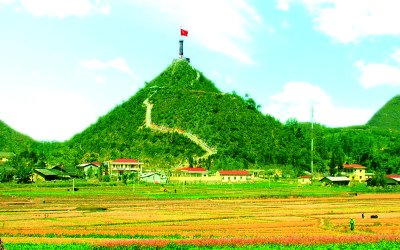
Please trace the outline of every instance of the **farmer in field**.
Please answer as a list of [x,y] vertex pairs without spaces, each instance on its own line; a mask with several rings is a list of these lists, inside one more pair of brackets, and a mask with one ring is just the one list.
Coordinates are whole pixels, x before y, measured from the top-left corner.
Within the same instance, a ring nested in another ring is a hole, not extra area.
[[354,221],[352,217],[350,220],[350,227],[353,232],[354,229]]

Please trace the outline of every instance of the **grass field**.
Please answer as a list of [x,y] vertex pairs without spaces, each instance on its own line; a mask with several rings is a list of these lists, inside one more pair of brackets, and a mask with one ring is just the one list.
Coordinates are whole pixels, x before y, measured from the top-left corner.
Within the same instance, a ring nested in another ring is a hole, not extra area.
[[[261,245],[291,242],[296,245],[363,242],[397,241],[400,227],[400,193],[354,193],[355,188],[343,187],[334,188],[313,186],[299,187],[295,184],[285,183],[268,183],[253,184],[205,186],[201,185],[181,186],[164,186],[171,192],[164,192],[162,186],[152,185],[121,185],[95,186],[84,183],[75,183],[79,191],[73,192],[67,190],[73,183],[60,182],[47,184],[17,185],[0,184],[0,238],[11,247],[21,243],[71,244],[78,243],[79,247],[100,246],[157,244],[166,245],[174,243],[206,247],[210,244],[228,245],[239,241],[231,246],[250,245]],[[348,223],[351,217],[355,219],[355,231],[350,231]],[[371,214],[377,214],[379,219],[370,219]],[[360,218],[362,213],[366,215],[365,219]]]

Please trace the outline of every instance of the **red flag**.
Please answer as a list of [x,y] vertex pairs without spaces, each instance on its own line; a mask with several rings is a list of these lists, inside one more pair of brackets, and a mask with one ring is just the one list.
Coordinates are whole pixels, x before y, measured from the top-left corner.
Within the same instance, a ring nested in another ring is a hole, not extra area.
[[187,38],[188,34],[188,31],[183,29],[181,29],[181,36],[186,36]]

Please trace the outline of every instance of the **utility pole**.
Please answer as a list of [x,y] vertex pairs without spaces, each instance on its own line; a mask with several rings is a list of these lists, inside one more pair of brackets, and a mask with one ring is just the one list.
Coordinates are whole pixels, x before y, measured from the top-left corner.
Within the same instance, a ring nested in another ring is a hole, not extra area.
[[311,174],[313,174],[313,121],[314,123],[313,118],[313,114],[314,110],[312,105],[311,110]]

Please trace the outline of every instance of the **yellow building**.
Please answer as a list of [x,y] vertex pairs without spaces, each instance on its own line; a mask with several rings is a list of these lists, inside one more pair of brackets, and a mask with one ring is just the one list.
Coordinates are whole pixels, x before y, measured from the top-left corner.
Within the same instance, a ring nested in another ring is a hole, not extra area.
[[129,174],[133,172],[142,173],[142,167],[144,163],[142,163],[134,159],[116,159],[115,161],[109,162],[108,167],[108,172],[110,176],[116,176],[119,174],[117,173],[125,174],[123,173]]
[[219,178],[215,176],[209,176],[209,171],[206,170],[202,168],[180,168],[175,171],[175,173],[172,173],[169,179],[171,183],[175,184],[184,183],[191,184],[198,183],[215,184],[220,183],[220,178]]
[[362,181],[366,181],[366,167],[356,164],[345,164],[343,165],[344,169],[344,172],[347,177],[348,175],[351,180]]
[[227,182],[245,182],[253,180],[252,179],[252,175],[247,171],[239,170],[235,170],[227,171],[221,170],[216,173],[216,177],[218,177],[221,179],[222,183]]
[[311,184],[312,182],[312,176],[300,176],[299,180],[297,181],[301,184]]

